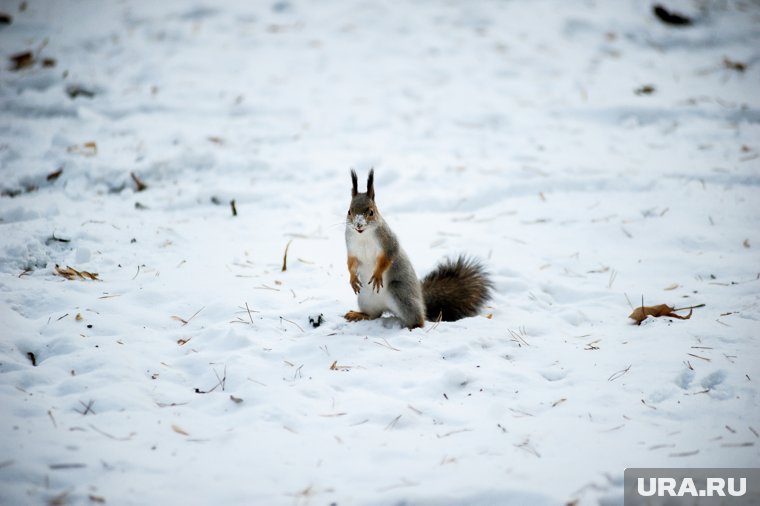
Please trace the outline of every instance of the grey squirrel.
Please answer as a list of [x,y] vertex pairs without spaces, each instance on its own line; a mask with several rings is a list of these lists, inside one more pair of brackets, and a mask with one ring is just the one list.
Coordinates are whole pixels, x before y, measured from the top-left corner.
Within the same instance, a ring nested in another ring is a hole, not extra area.
[[378,318],[386,311],[393,313],[409,330],[424,326],[425,319],[432,321],[452,321],[478,314],[490,296],[493,285],[480,262],[463,256],[442,263],[423,279],[419,280],[406,253],[401,247],[396,236],[382,217],[375,202],[374,173],[374,168],[368,174],[367,193],[358,193],[357,173],[351,169],[352,186],[350,207],[347,214],[345,234],[351,287],[358,297],[359,311],[349,311],[344,317],[350,321],[368,320]]

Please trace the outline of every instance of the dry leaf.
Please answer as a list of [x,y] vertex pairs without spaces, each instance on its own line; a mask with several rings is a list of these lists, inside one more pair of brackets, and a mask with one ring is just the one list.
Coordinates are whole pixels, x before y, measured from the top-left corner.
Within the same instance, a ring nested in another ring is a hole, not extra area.
[[89,89],[77,84],[71,84],[66,87],[66,93],[72,100],[80,96],[87,98],[93,98],[97,93],[91,89]]
[[83,319],[82,315],[80,314],[82,313],[77,313],[76,317],[75,315],[75,320],[78,321],[82,321]]
[[739,72],[743,72],[746,70],[747,66],[745,63],[737,61],[732,60],[726,57],[723,60],[724,67],[731,70],[735,70]]
[[188,321],[180,317],[175,315],[176,316],[171,316],[172,319],[179,321],[183,323],[183,325],[185,325],[189,322]]
[[655,87],[652,85],[644,85],[640,87],[634,90],[634,91],[636,95],[647,95],[651,94],[655,92]]
[[173,424],[171,427],[173,431],[174,431],[179,434],[187,436],[189,436],[189,434],[180,427],[177,425]]
[[674,283],[668,286],[669,287],[664,288],[665,291],[669,291],[677,289],[680,286],[676,283]]
[[35,63],[35,59],[33,53],[30,51],[26,51],[10,56],[11,64],[10,70],[17,71],[30,67]]
[[188,338],[186,339],[182,338],[177,340],[177,344],[181,346],[185,345],[188,342],[193,338]]
[[661,5],[658,4],[653,7],[653,12],[659,20],[660,19],[664,24],[679,26],[688,26],[692,24],[692,20],[690,18],[678,13],[670,11],[665,8]]
[[235,397],[234,395],[230,395],[230,399],[237,404],[239,404],[243,402],[243,399],[241,398]]
[[85,271],[79,271],[69,266],[62,268],[57,265],[55,267],[56,273],[70,280],[81,279],[88,280],[98,280],[98,274]]
[[53,182],[59,178],[63,171],[62,167],[57,170],[51,173],[46,176],[46,180],[49,182]]
[[[676,309],[665,304],[661,304],[654,306],[641,306],[635,309],[629,316],[629,318],[634,319],[639,326],[648,316],[659,317],[665,316],[685,320],[691,318],[693,307],[689,307],[689,313],[685,316],[680,316],[673,311],[683,310],[688,308],[682,308]],[[697,308],[702,306],[693,306]]]
[[72,153],[79,154],[83,156],[88,156],[88,157],[97,155],[97,144],[93,141],[84,143],[81,147],[78,145],[74,145],[67,147],[67,152]]

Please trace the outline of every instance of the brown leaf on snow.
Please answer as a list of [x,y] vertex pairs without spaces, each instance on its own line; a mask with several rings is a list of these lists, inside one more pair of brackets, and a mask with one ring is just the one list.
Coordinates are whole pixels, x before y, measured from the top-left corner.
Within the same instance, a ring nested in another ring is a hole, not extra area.
[[98,273],[93,273],[85,271],[79,271],[69,266],[62,268],[56,264],[55,269],[56,274],[60,275],[70,280],[80,279],[89,280],[98,280]]
[[77,145],[67,146],[67,152],[89,157],[97,155],[97,143],[93,141],[84,143],[82,146]]
[[637,95],[648,95],[653,94],[656,90],[656,88],[652,85],[646,84],[648,85],[645,85],[641,86],[633,91]]
[[738,61],[732,60],[727,57],[726,56],[723,60],[724,67],[731,70],[735,70],[739,72],[743,72],[747,69],[747,64]]
[[30,67],[35,63],[35,59],[33,53],[30,51],[26,51],[10,56],[11,64],[10,71],[18,71]]
[[[641,306],[635,309],[629,316],[629,318],[633,319],[639,326],[648,316],[659,317],[665,316],[683,320],[690,319],[693,308],[702,307],[705,305],[704,304],[687,308],[682,308],[676,309],[665,304],[661,304],[654,306]],[[689,309],[689,313],[685,316],[678,315],[674,312],[686,309]]]
[[59,178],[63,172],[63,166],[55,171],[50,173],[46,176],[46,180],[49,182],[53,182]]

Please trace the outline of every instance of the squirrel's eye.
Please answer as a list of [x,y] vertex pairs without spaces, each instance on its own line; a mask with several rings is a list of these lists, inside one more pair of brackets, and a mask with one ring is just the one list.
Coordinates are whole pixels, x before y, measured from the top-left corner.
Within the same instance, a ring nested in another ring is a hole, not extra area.
[[351,214],[351,212],[349,209],[348,211],[348,216],[352,215]]
[[370,209],[369,216],[374,216],[374,212],[375,211],[371,210]]

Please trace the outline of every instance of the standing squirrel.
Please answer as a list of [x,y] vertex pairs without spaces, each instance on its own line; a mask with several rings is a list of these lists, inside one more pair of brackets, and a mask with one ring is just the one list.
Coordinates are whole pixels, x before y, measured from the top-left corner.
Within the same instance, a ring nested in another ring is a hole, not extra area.
[[477,261],[461,256],[455,260],[447,260],[420,281],[417,277],[411,263],[396,236],[382,217],[375,202],[374,179],[374,170],[370,170],[367,182],[367,193],[358,193],[357,173],[351,169],[352,186],[350,207],[347,214],[345,234],[351,287],[358,296],[359,311],[349,311],[344,317],[350,321],[377,319],[387,310],[399,318],[404,326],[410,329],[424,326],[425,319],[432,321],[452,321],[478,314],[489,297],[493,285],[481,264]]

